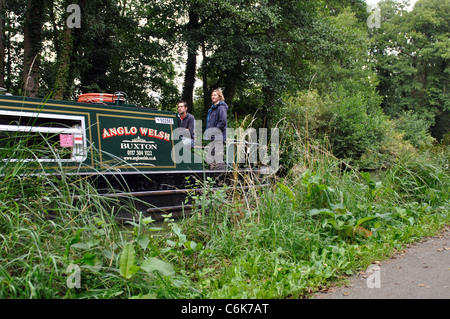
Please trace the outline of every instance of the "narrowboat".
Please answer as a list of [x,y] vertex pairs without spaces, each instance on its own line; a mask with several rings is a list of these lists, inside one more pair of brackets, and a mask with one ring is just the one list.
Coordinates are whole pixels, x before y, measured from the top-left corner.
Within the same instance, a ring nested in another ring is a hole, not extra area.
[[[124,197],[132,196],[139,199],[135,204],[142,211],[156,218],[164,213],[182,214],[190,211],[191,206],[185,204],[185,198],[194,180],[204,180],[209,177],[216,181],[218,187],[234,174],[230,164],[218,170],[210,170],[203,157],[202,147],[183,150],[177,135],[177,113],[129,104],[125,92],[117,92],[113,94],[103,93],[81,94],[76,102],[39,98],[20,97],[6,94],[0,95],[0,148],[5,149],[10,145],[25,139],[28,152],[2,154],[3,165],[11,165],[18,161],[28,161],[27,169],[40,168],[39,174],[58,174],[62,169],[68,176],[85,177],[105,196]],[[188,152],[180,157],[179,153]]]

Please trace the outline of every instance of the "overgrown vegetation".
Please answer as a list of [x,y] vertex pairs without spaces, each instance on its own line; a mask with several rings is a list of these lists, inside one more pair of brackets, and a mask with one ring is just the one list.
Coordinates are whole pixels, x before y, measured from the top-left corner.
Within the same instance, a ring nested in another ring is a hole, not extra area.
[[[448,151],[440,150],[432,155],[424,153],[404,154],[387,170],[372,172],[359,171],[348,167],[342,168],[344,163],[315,145],[310,145],[310,152],[292,168],[287,176],[281,179],[272,188],[257,195],[249,206],[244,209],[235,207],[243,200],[236,201],[234,207],[214,210],[206,217],[200,215],[187,221],[185,227],[187,234],[213,251],[207,265],[193,271],[207,298],[292,298],[307,297],[311,293],[359,270],[364,269],[375,260],[381,260],[387,258],[406,244],[434,234],[449,223],[448,182]],[[240,219],[233,223],[233,217],[239,212]],[[247,195],[245,202],[250,202]]]
[[[368,29],[365,1],[201,1],[103,1],[97,2],[75,1],[83,8],[83,30],[65,28],[67,1],[0,1],[8,14],[0,17],[6,26],[0,34],[7,44],[0,84],[16,95],[53,93],[58,98],[72,99],[80,92],[124,90],[140,105],[171,109],[178,99],[175,82],[175,59],[189,48],[185,66],[183,97],[191,102],[197,119],[205,118],[211,88],[222,87],[230,107],[229,126],[279,127],[280,131],[280,168],[267,189],[253,186],[254,176],[240,176],[251,188],[243,193],[234,184],[213,193],[211,181],[192,185],[206,191],[190,195],[199,208],[192,217],[177,222],[168,215],[162,226],[143,216],[123,225],[114,220],[117,204],[105,199],[84,179],[66,175],[62,169],[54,175],[27,161],[9,162],[11,155],[31,157],[38,149],[28,149],[26,143],[0,142],[0,294],[0,298],[308,298],[312,293],[389,256],[407,244],[436,233],[450,224],[449,208],[448,59],[448,1],[418,0],[413,10],[408,11],[402,2],[387,0],[380,2],[381,28]],[[57,60],[40,57],[30,50],[42,48],[44,39]],[[196,73],[202,75],[202,89],[194,94]],[[29,37],[30,30],[45,30],[39,36]],[[29,14],[45,2],[45,11]],[[202,52],[201,66],[195,60],[197,50]],[[23,73],[37,81],[24,82]],[[24,43],[16,36],[24,30]],[[33,89],[24,84],[37,84]]]
[[[403,153],[387,169],[370,172],[356,169],[335,157],[316,140],[301,138],[300,131],[295,131],[299,139],[284,148],[291,150],[298,160],[290,162],[285,176],[276,178],[271,187],[265,189],[253,187],[244,193],[232,185],[218,192],[209,191],[211,185],[193,185],[206,188],[204,194],[193,193],[192,199],[203,205],[192,217],[176,223],[168,214],[165,222],[157,227],[152,219],[142,217],[123,226],[114,220],[115,209],[84,180],[62,176],[20,174],[28,163],[18,162],[0,167],[0,228],[1,244],[0,297],[5,298],[306,298],[312,293],[364,268],[374,261],[386,258],[409,243],[434,234],[450,222],[449,199],[448,149],[444,147]],[[251,183],[253,176],[244,176],[243,180]]]

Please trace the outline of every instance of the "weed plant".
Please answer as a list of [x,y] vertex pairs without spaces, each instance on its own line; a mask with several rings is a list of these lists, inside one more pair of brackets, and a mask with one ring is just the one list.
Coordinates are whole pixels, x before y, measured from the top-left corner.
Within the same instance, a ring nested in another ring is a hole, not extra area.
[[[15,161],[10,161],[10,154],[20,154],[16,148],[23,146],[16,145],[1,149],[0,159],[3,163],[0,169],[0,298],[18,299],[95,298],[184,298],[196,293],[195,289],[191,289],[188,279],[179,274],[175,274],[172,265],[165,260],[171,257],[168,252],[161,252],[167,246],[165,241],[152,237],[156,230],[152,220],[144,218],[136,211],[137,220],[129,222],[127,227],[116,222],[115,216],[121,204],[110,198],[102,196],[81,174],[69,175],[60,167],[50,171],[43,165],[17,157]],[[32,150],[27,150],[26,155],[34,154]],[[131,212],[134,207],[126,207]]]
[[207,179],[204,184],[194,183],[193,187],[202,188],[203,192],[192,192],[191,200],[199,207],[190,218],[177,222],[167,214],[163,233],[152,219],[135,212],[136,219],[121,225],[114,218],[119,207],[117,202],[102,196],[86,179],[66,174],[62,168],[51,173],[42,166],[30,168],[31,163],[24,161],[7,162],[12,150],[3,149],[0,158],[4,164],[0,168],[0,298],[300,298],[304,298],[367,267],[372,261],[386,259],[409,243],[434,234],[449,224],[449,193],[448,148],[402,154],[388,169],[368,172],[360,171],[334,156],[325,143],[306,138],[294,130],[292,140],[286,139],[281,149],[291,153],[283,176],[273,177],[269,187],[258,186],[258,177],[249,172],[237,175],[227,188],[215,189],[214,181]]
[[231,189],[232,196],[226,197],[224,193],[206,193],[202,199],[217,203],[233,198],[227,205],[217,205],[206,215],[198,214],[184,223],[184,232],[201,243],[211,251],[201,262],[202,267],[186,269],[188,275],[195,280],[206,298],[307,298],[312,294],[359,271],[364,271],[373,261],[386,259],[409,243],[435,234],[450,223],[448,194],[450,182],[448,171],[448,150],[405,153],[387,170],[366,172],[357,170],[333,156],[330,152],[311,140],[307,142],[293,138],[300,150],[291,149],[291,152],[304,155],[295,163],[284,177],[280,178],[269,188],[251,192],[242,192],[237,189]]

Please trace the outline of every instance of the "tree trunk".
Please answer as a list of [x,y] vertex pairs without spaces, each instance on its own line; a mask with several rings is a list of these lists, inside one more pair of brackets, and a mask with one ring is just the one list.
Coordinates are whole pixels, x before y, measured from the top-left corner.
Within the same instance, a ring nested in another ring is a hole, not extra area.
[[[205,68],[203,68],[202,76],[203,86],[203,101],[204,111],[208,110],[211,104],[210,91],[208,87],[208,81],[207,74]],[[205,44],[203,41],[202,48],[202,60],[204,64],[205,66],[206,64],[206,59],[207,61]]]
[[11,76],[12,72],[11,60],[12,62],[11,53],[12,50],[11,45],[11,36],[10,32],[6,33],[6,31],[4,35],[5,37],[5,42],[6,50],[4,62],[5,76],[4,83],[6,90],[10,90],[12,86]]
[[225,76],[224,85],[224,90],[223,95],[224,93],[224,98],[229,107],[231,107],[236,92],[237,86],[237,82],[235,74],[230,75],[232,76]]
[[4,33],[5,10],[5,0],[0,0],[0,87],[4,87],[5,81],[5,53],[4,38],[5,40]]
[[197,53],[199,46],[197,39],[195,39],[195,34],[199,27],[199,23],[197,14],[191,11],[189,12],[188,33],[187,58],[185,72],[183,90],[182,95],[182,99],[187,102],[190,112],[192,112],[193,108],[193,98],[194,88],[196,77]]
[[197,50],[198,46],[189,43],[188,48],[188,52],[185,71],[183,90],[182,95],[182,99],[187,102],[189,109],[192,113],[193,105],[193,96],[195,81],[196,70],[197,58]]
[[63,38],[61,42],[61,51],[58,55],[58,67],[54,90],[54,98],[62,100],[67,98],[67,91],[69,85],[70,59],[71,53],[73,46],[73,38],[72,34],[71,29],[66,26],[64,28],[64,34]]
[[45,5],[45,0],[27,0],[27,4],[25,16],[24,31],[24,50],[23,73],[23,86],[24,94],[32,97],[36,97],[39,86],[39,67],[40,53],[42,46],[42,29],[44,21]]

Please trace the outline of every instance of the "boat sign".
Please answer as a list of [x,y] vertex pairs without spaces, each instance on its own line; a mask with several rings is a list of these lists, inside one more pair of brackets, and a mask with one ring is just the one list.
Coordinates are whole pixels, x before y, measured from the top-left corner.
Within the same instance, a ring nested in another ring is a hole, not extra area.
[[160,124],[164,124],[173,125],[174,123],[173,118],[168,118],[156,117],[155,119],[155,123]]

